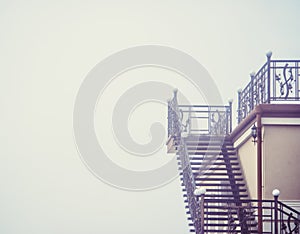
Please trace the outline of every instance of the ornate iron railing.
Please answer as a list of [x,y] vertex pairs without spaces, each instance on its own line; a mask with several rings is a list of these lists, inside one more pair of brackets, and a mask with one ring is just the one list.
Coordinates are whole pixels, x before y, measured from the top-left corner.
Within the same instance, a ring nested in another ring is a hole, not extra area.
[[[229,135],[232,130],[232,102],[229,102],[229,106],[224,106],[190,105],[178,105],[176,97],[177,97],[177,90],[173,99],[169,101],[168,106],[168,136],[174,136],[178,130],[188,133],[190,135]],[[175,102],[176,102],[176,113],[172,111]],[[173,121],[175,117],[180,120],[177,122]]]
[[168,133],[169,137],[173,137],[175,142],[178,153],[179,156],[183,179],[183,184],[186,190],[189,209],[190,213],[196,233],[197,234],[201,233],[200,207],[197,198],[194,194],[196,187],[194,177],[190,163],[187,149],[186,144],[184,139],[181,135],[189,126],[189,121],[186,121],[185,126],[182,122],[182,113],[178,107],[177,96],[177,89],[174,93],[173,99],[168,102]]
[[257,105],[267,103],[285,103],[293,101],[300,101],[300,60],[275,60],[271,59],[272,54],[271,52],[267,54],[267,61],[256,74],[251,74],[251,79],[247,86],[243,89],[238,91],[238,122],[240,123]]
[[259,202],[263,204],[261,208],[262,210],[262,214],[263,228],[262,233],[283,234],[299,234],[300,216],[300,212],[299,212],[292,208],[279,201],[275,198],[274,200],[240,200],[240,205],[236,205],[235,201],[233,200],[208,199],[204,199],[204,208],[206,209],[205,222],[204,226],[208,230],[212,223],[210,223],[208,208],[210,208],[212,203],[215,204],[214,208],[214,212],[217,213],[218,212],[223,213],[227,212],[227,220],[219,220],[225,224],[223,226],[219,225],[225,233],[240,233],[244,234],[253,233],[257,233],[257,223],[258,217]]

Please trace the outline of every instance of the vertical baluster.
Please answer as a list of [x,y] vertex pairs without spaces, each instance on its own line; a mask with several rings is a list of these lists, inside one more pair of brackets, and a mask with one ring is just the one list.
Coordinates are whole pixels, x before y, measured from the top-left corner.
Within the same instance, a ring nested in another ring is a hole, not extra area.
[[242,99],[241,101],[242,97],[242,89],[239,89],[238,92],[238,123],[239,123],[241,122],[243,118],[242,107]]
[[200,196],[200,212],[201,210],[200,218],[201,216],[200,222],[201,220],[201,225],[200,234],[204,234],[204,228],[205,224],[204,219],[204,207],[205,197],[206,189],[204,188],[197,188],[196,190],[195,188],[194,195],[199,198]]
[[190,105],[189,109],[188,118],[188,123],[187,121],[188,127],[188,135],[190,135],[191,131],[191,118],[192,108]]
[[278,198],[280,194],[280,191],[278,189],[274,189],[272,192],[272,194],[274,197],[274,234],[278,234]]
[[[227,129],[226,133],[229,134],[232,132],[232,107],[233,99],[230,99],[228,100],[229,104],[229,113],[226,115],[227,121],[226,120],[227,124],[226,129]],[[228,128],[228,123],[229,125],[229,131]]]
[[251,79],[251,83],[249,92],[251,93],[249,93],[250,97],[250,103],[251,101],[250,106],[251,110],[249,112],[254,109],[255,105],[254,103],[255,99],[254,101],[255,84],[254,85],[255,72],[252,72],[250,75]]
[[168,100],[168,137],[170,137],[172,133],[171,126],[173,121],[171,117],[172,113],[171,112],[171,100]]
[[271,92],[271,79],[270,81],[271,77],[271,73],[270,75],[271,69],[270,71],[271,59],[272,53],[271,51],[266,54],[267,58],[267,91],[266,89],[267,93],[267,103],[270,103],[271,95],[270,90]]
[[299,62],[295,62],[295,68],[296,66],[295,71],[295,95],[297,101],[299,98],[300,87],[299,84],[300,73],[299,68]]

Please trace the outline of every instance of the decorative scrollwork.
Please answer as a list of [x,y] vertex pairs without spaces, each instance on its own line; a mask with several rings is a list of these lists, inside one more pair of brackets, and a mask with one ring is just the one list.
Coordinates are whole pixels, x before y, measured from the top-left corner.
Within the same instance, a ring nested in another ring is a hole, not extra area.
[[182,124],[182,132],[188,132],[188,129],[190,125],[190,119],[187,119],[185,123],[186,124]]
[[[275,74],[275,79],[278,84],[279,84],[280,90],[280,97],[284,97],[284,99],[287,99],[289,97],[290,93],[293,93],[293,84],[296,81],[293,75],[292,68],[288,68],[289,64],[287,62],[283,69],[283,77],[282,79],[281,74]],[[289,73],[287,76],[287,72]]]
[[[240,233],[245,234],[251,233],[250,232],[248,224],[251,220],[251,217],[253,217],[253,211],[249,203],[247,206],[237,206],[230,204],[228,204],[228,229],[230,233],[234,233],[236,234],[238,233],[237,229],[236,231],[237,227],[240,227]],[[236,221],[234,217],[236,215],[238,219],[238,224]]]
[[210,129],[211,127],[211,131],[210,133],[214,135],[225,135],[227,132],[227,116],[225,112],[219,112],[217,109],[216,111],[211,113],[210,122],[211,124]]
[[274,60],[269,58],[267,62],[262,66],[256,74],[251,75],[251,80],[245,88],[239,91],[239,98],[238,121],[240,122],[258,105],[267,103],[271,103],[274,101],[300,101],[300,60]]
[[181,167],[182,174],[183,178],[183,185],[185,186],[187,193],[187,197],[189,209],[193,222],[196,233],[200,233],[201,228],[200,215],[199,205],[196,196],[194,195],[194,191],[196,187],[194,177],[189,159],[188,151],[186,145],[185,141],[180,134],[187,131],[190,124],[190,118],[187,119],[183,125],[183,111],[178,107],[177,96],[177,91],[175,91],[173,99],[168,102],[168,127],[169,137],[176,137],[179,156]]
[[[283,230],[285,234],[291,234],[296,233],[294,234],[299,234],[299,220],[297,218],[293,217],[293,213],[290,213],[287,220],[287,225],[286,225],[283,220],[281,226],[281,228],[282,232]],[[292,227],[292,222],[294,226],[294,228],[292,228]]]

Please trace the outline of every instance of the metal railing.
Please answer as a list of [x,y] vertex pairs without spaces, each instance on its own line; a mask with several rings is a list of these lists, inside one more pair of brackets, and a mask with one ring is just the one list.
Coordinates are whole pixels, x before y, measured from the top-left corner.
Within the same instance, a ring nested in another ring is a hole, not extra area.
[[[207,233],[210,227],[219,227],[219,231],[222,230],[226,233],[240,233],[244,234],[253,233],[257,233],[257,227],[259,203],[262,203],[262,214],[263,228],[262,233],[283,234],[299,234],[300,216],[300,212],[297,211],[281,202],[275,196],[274,200],[240,200],[240,205],[237,205],[234,200],[204,199],[204,211],[205,215],[204,220],[205,220],[204,227],[206,231],[203,233]],[[219,213],[228,218],[227,219],[221,218],[217,221],[223,223],[223,225],[217,224],[211,219],[209,214],[212,210],[215,214]]]
[[177,99],[177,91],[175,91],[173,99],[168,102],[168,133],[169,137],[173,137],[175,142],[179,157],[180,163],[183,179],[183,184],[186,190],[187,196],[188,205],[190,213],[196,233],[197,234],[201,233],[200,207],[197,198],[194,194],[194,191],[196,188],[194,177],[189,159],[188,151],[186,145],[184,138],[181,137],[181,134],[185,131],[189,124],[187,121],[185,125],[182,122],[182,113],[179,109]]
[[201,217],[200,202],[194,192],[196,188],[195,179],[192,170],[189,156],[185,139],[182,135],[184,134],[193,135],[209,135],[222,136],[230,134],[232,130],[232,102],[230,102],[228,106],[215,106],[193,105],[178,105],[177,96],[177,90],[175,90],[173,98],[168,103],[168,137],[173,137],[179,157],[183,180],[183,184],[186,190],[189,209],[195,230],[197,234],[203,233],[203,225],[201,225]]
[[248,115],[257,105],[267,103],[285,103],[293,101],[300,101],[300,66],[300,60],[275,60],[271,59],[272,54],[271,52],[267,54],[267,61],[256,74],[251,74],[251,79],[247,86],[243,89],[238,91],[238,123],[248,116]]
[[[168,136],[174,136],[178,130],[188,133],[190,135],[229,135],[232,130],[232,102],[229,102],[229,106],[223,106],[191,105],[178,105],[177,100],[177,90],[174,93],[174,98],[168,102]],[[178,122],[174,121],[174,118],[178,118]],[[173,106],[176,102],[176,107]]]

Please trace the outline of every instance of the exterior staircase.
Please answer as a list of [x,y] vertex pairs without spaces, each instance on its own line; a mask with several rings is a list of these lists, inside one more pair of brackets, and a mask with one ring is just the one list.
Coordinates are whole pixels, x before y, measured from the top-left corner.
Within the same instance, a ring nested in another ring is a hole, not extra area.
[[[190,228],[190,231],[198,234],[203,233],[257,233],[257,224],[251,202],[246,203],[240,201],[249,199],[245,182],[236,151],[229,137],[231,123],[231,106],[217,106],[213,107],[203,106],[179,106],[176,99],[176,91],[174,97],[169,103],[168,116],[168,126],[169,140],[168,142],[169,152],[176,152],[182,185],[182,190]],[[198,119],[207,121],[206,130],[198,127],[193,129],[192,122]],[[197,188],[206,188],[205,197],[202,197],[203,209],[200,208],[201,200],[194,192]]]
[[[228,138],[213,136],[187,136],[184,140],[187,150],[190,164],[196,187],[206,188],[204,210],[204,233],[257,233],[257,224],[252,213],[251,203],[245,204],[241,204],[241,199],[249,199],[246,186],[235,149]],[[194,226],[193,220],[190,209],[187,191],[184,183],[183,172],[181,172],[182,187],[183,195],[191,232],[197,232]],[[184,171],[181,162],[179,152],[177,151],[179,170]]]

